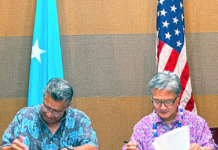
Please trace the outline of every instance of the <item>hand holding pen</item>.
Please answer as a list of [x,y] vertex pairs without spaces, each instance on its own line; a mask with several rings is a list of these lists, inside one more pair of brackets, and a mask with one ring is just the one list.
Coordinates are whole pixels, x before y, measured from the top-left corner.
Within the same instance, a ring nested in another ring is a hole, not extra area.
[[124,143],[127,143],[125,149],[126,150],[138,150],[139,146],[138,146],[136,141],[134,140],[131,142],[124,141]]

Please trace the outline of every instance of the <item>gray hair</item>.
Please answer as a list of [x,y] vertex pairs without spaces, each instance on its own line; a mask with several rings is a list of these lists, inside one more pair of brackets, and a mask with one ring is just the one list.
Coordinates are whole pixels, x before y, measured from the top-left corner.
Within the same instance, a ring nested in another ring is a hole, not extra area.
[[61,78],[52,78],[47,84],[43,92],[44,93],[43,96],[44,98],[48,92],[55,101],[59,101],[66,100],[66,105],[67,105],[71,103],[74,92],[72,86],[68,83],[69,82]]
[[163,71],[165,72],[160,72],[154,75],[150,81],[149,84],[149,94],[152,95],[153,93],[153,89],[155,88],[163,90],[165,89],[168,90],[173,91],[177,97],[178,97],[181,91],[181,85],[179,77],[175,74],[168,71]]

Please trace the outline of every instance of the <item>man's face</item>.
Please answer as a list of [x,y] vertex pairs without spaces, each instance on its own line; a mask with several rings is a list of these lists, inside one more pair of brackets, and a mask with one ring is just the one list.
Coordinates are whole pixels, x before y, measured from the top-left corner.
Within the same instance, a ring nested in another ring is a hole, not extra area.
[[[177,111],[177,108],[179,100],[179,95],[177,98],[173,91],[166,90],[162,90],[155,88],[153,90],[152,101],[153,99],[154,108],[157,114],[165,121],[173,121],[175,119]],[[162,104],[164,103],[159,103],[160,101],[165,102],[166,105]],[[156,101],[157,103],[154,102]],[[173,102],[174,100],[174,104]]]
[[43,97],[43,102],[40,108],[40,112],[42,117],[47,124],[53,124],[59,122],[62,117],[63,117],[64,113],[67,109],[69,106],[70,105],[66,106],[66,104],[65,100],[60,101],[56,101],[53,99],[52,98],[50,94],[46,94],[44,98]]

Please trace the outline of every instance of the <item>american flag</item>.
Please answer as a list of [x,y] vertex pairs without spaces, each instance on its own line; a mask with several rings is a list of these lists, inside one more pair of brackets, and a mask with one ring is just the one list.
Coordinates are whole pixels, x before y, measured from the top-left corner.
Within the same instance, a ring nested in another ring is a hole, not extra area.
[[177,74],[180,78],[182,89],[180,97],[180,106],[185,109],[193,112],[197,113],[196,105],[194,103],[192,91],[191,82],[189,74],[189,70],[186,53],[186,47],[185,30],[184,15],[183,0],[159,0],[157,8],[157,50],[156,48],[157,56],[157,62],[158,72],[167,71],[173,72],[173,73]]

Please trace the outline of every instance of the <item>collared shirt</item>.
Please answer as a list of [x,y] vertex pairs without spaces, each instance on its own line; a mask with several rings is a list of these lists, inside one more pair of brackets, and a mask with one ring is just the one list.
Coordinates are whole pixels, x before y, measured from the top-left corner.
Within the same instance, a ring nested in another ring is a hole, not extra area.
[[[172,125],[168,126],[156,113],[151,113],[151,114],[145,117],[135,125],[133,134],[130,141],[131,141],[135,140],[140,148],[137,149],[140,150],[154,150],[154,148],[152,144],[155,140],[154,135],[153,126],[156,122],[157,128],[157,132],[158,136],[160,136],[167,132],[177,128],[179,121],[183,122],[182,123],[182,126],[189,126],[190,130],[190,143],[196,143],[203,147],[209,147],[214,149],[212,150],[218,150],[218,146],[213,142],[212,135],[210,131],[206,121],[204,119],[197,115],[191,112],[184,110],[184,115],[183,113],[184,118],[182,120],[181,118],[179,108],[178,111],[175,121],[170,124]],[[125,149],[125,146],[123,146],[123,150]]]
[[39,149],[48,150],[56,150],[60,148],[64,148],[70,145],[75,147],[87,144],[94,145],[98,150],[98,143],[95,131],[92,129],[90,120],[86,114],[78,110],[69,107],[66,112],[64,116],[61,120],[60,126],[54,134],[51,133],[48,127],[42,118],[40,112],[40,105],[35,105],[37,106],[27,107],[22,109],[15,115],[14,119],[4,133],[2,139],[1,148],[6,146],[10,146],[14,140],[21,136],[25,137],[24,144],[31,150],[41,150]]

